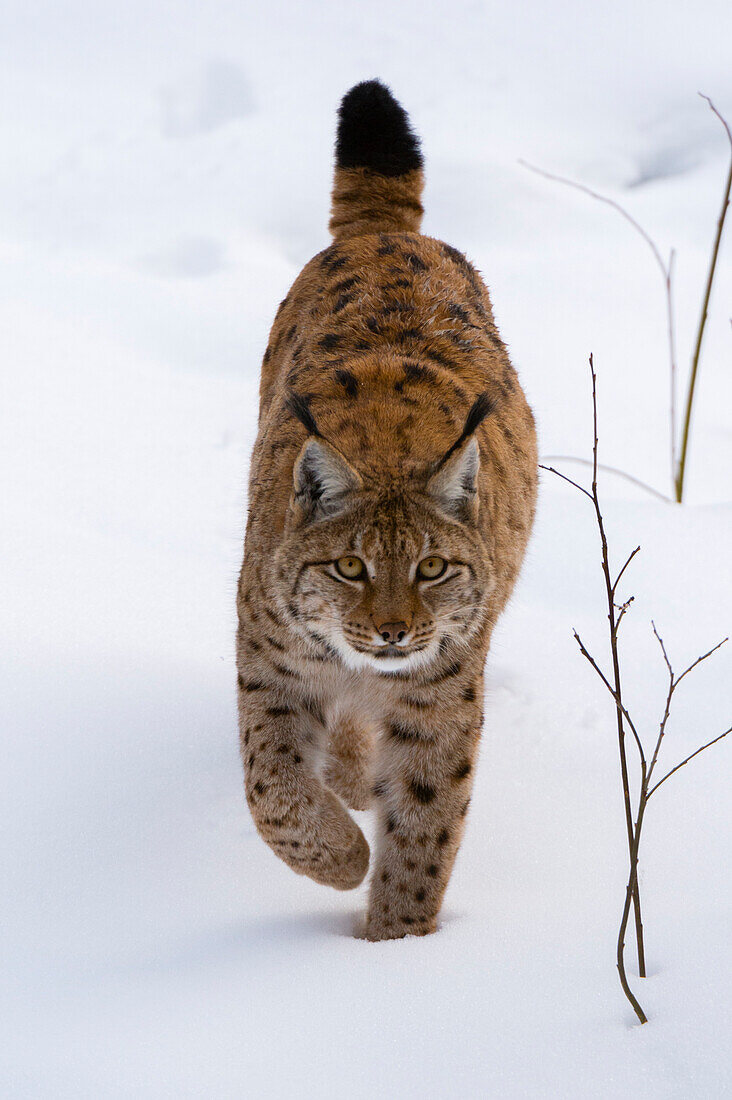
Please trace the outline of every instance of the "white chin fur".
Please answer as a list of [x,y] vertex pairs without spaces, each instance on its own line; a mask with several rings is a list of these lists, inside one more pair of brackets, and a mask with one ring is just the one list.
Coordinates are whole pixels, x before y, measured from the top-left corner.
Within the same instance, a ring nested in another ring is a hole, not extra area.
[[338,652],[341,658],[348,668],[356,670],[367,669],[384,674],[395,672],[407,672],[424,665],[434,658],[437,648],[436,644],[431,644],[423,650],[402,658],[394,657],[377,658],[354,650],[344,639],[336,635],[331,635],[328,640]]

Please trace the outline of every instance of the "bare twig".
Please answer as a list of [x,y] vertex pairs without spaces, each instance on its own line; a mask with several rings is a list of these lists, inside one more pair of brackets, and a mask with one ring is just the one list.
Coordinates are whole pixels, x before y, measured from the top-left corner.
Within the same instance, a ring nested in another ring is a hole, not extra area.
[[725,737],[732,733],[732,726],[724,732],[702,746],[688,756],[673,768],[660,780],[652,787],[648,791],[646,795],[646,800],[650,798],[653,793],[672,775],[687,764],[695,757]]
[[[675,259],[675,252],[671,250],[668,263],[665,262],[657,245],[648,233],[632,215],[617,201],[592,189],[588,186],[562,176],[547,171],[522,160],[518,160],[521,165],[531,171],[547,179],[571,187],[612,208],[624,218],[641,237],[649,247],[663,279],[666,309],[670,386],[670,439],[671,473],[672,481],[676,476],[676,380],[677,368],[676,361],[675,328],[673,297],[673,283]],[[650,487],[622,471],[615,470],[619,475],[623,476],[664,499],[669,499]]]
[[667,668],[671,682],[673,683],[674,677],[673,670],[662,638],[657,630],[655,622],[651,619],[651,625],[655,636],[658,642],[662,652],[663,658]]
[[[611,645],[614,687],[615,691],[618,741],[626,825],[632,878],[633,860],[634,831],[625,739],[624,719],[629,718],[622,702],[622,690],[615,615],[615,592],[612,584],[609,560],[609,553],[602,511],[600,505],[597,480],[599,446],[598,433],[597,383],[593,354],[589,354],[589,362],[592,384],[593,444],[592,497],[602,550],[602,570],[605,582]],[[633,883],[632,896],[639,975],[644,978],[646,972],[640,894],[636,875]],[[640,746],[640,741],[635,727],[631,723],[632,733]],[[645,776],[645,760],[641,755],[644,780]]]
[[[597,383],[593,354],[589,354],[589,362],[592,384],[593,446],[592,498],[602,549],[602,570],[605,582],[610,632],[614,695],[616,702],[617,730],[627,834],[632,872],[634,832],[625,740],[624,719],[627,713],[622,702],[622,692],[615,615],[614,593],[611,578],[608,546],[599,498],[597,481],[599,444],[598,439]],[[639,974],[645,977],[645,962],[640,894],[636,876],[632,889],[632,895]],[[637,732],[633,731],[638,741]]]
[[625,722],[633,734],[641,763],[642,785],[645,790],[646,778],[646,762],[642,743],[634,724],[623,702],[617,638],[619,624],[630,602],[626,600],[625,611],[621,609],[616,619],[615,594],[619,580],[639,549],[634,550],[627,558],[614,583],[611,576],[608,546],[597,488],[598,446],[596,374],[591,354],[589,360],[592,383],[593,433],[592,493],[549,466],[551,471],[570,483],[591,499],[594,508],[602,549],[602,570],[605,582],[613,670],[612,681],[606,676],[585,646],[576,629],[574,635],[581,651],[611,694],[616,704],[617,732],[629,857],[629,874],[624,907],[619,930],[617,949],[617,965],[622,988],[641,1023],[645,1023],[647,1019],[628,982],[625,966],[625,937],[632,907],[634,918],[639,974],[645,977],[645,960],[640,892],[637,873],[639,830],[643,807],[639,805],[639,817],[634,823],[631,801],[629,775],[625,742]]
[[622,605],[615,605],[618,612],[616,624],[616,631],[619,629],[622,619],[629,609],[635,598],[634,596],[630,596]]
[[[597,486],[598,446],[596,374],[592,355],[589,360],[592,383],[593,433],[592,492],[552,467],[544,467],[575,487],[593,502],[602,550],[602,569],[606,591],[612,663],[612,676],[606,675],[575,629],[574,636],[582,653],[613,698],[616,710],[619,752],[628,842],[629,872],[617,943],[617,966],[622,989],[641,1023],[647,1022],[647,1017],[629,985],[625,964],[625,939],[631,914],[633,910],[640,977],[645,976],[644,941],[638,875],[640,840],[645,813],[650,797],[672,775],[700,753],[732,732],[732,727],[699,748],[674,767],[652,787],[651,782],[659,757],[669,719],[674,692],[685,677],[724,644],[725,639],[697,658],[677,678],[662,638],[654,623],[653,630],[660,647],[668,674],[668,686],[665,705],[651,759],[648,764],[643,742],[622,697],[618,637],[619,627],[633,600],[633,595],[621,603],[616,603],[615,596],[620,582],[641,547],[636,547],[627,556],[614,581],[611,575],[608,546]],[[633,815],[625,740],[626,726],[633,735],[640,765],[640,776],[635,819]]]
[[[576,630],[574,636],[583,655],[591,665],[615,701],[619,711],[625,719],[634,737],[639,753],[643,775],[645,776],[646,761],[643,746],[636,728],[630,715],[617,692],[585,646]],[[615,625],[615,630],[617,631],[618,620]]]
[[640,1004],[630,988],[627,978],[624,959],[625,947],[625,937],[629,920],[631,903],[639,893],[638,876],[639,846],[645,808],[645,804],[640,804],[638,814],[633,830],[633,838],[630,851],[630,871],[626,889],[625,900],[618,933],[616,953],[616,963],[622,988],[638,1019],[641,1024],[647,1023],[647,1018]]
[[[650,250],[664,282],[669,370],[670,440],[671,473],[674,497],[677,503],[682,503],[690,433],[692,411],[704,335],[720,247],[732,189],[732,129],[709,97],[700,93],[724,128],[730,147],[730,163],[724,189],[722,205],[716,228],[703,296],[702,307],[692,358],[679,452],[677,460],[677,417],[676,413],[677,361],[674,304],[675,251],[671,249],[667,263],[654,240],[638,221],[618,202],[586,185],[520,160],[522,166],[544,178],[570,187],[612,208],[638,233]],[[607,467],[608,470],[662,499],[670,499],[640,480],[617,468]],[[562,460],[589,463],[585,460],[569,456],[562,456]],[[560,461],[560,456],[551,456],[547,461]]]
[[675,250],[671,248],[665,282],[666,309],[667,321],[667,337],[669,353],[670,419],[670,453],[672,477],[675,477],[676,465],[676,439],[677,435],[676,414],[677,368],[673,290],[673,280],[675,268]]
[[644,794],[646,801],[650,796],[666,778],[700,752],[725,736],[728,731],[699,749],[670,772],[654,786],[650,787],[651,779],[654,773],[670,713],[671,705],[674,693],[678,686],[687,675],[700,664],[707,659],[727,642],[728,638],[722,640],[709,650],[697,658],[676,678],[663,640],[657,629],[656,624],[652,621],[653,632],[659,644],[668,673],[669,682],[665,706],[650,766],[648,770]]
[[702,345],[720,245],[729,204],[732,185],[732,133],[728,124],[708,96],[700,93],[701,97],[706,100],[711,110],[723,125],[730,145],[730,164],[724,190],[723,199],[712,250],[703,299],[701,313],[692,361],[685,411],[679,460],[675,480],[676,502],[682,502],[692,409]]
[[698,665],[704,661],[725,644],[729,639],[725,637],[707,652],[697,658],[676,680],[677,685]]
[[538,468],[551,472],[583,493],[591,500],[593,499],[591,494],[583,487],[573,480],[554,468],[540,463]]
[[621,204],[607,196],[595,191],[588,186],[565,177],[550,172],[523,160],[519,159],[518,163],[529,170],[545,178],[571,187],[616,210],[640,235],[650,248],[662,274],[666,278],[668,271],[668,267],[664,261],[656,244],[647,232],[628,212]]
[[[671,502],[672,498],[663,493],[641,480],[621,469],[598,462],[598,470],[616,475],[626,480],[664,502]],[[564,455],[550,455],[545,457],[545,462],[556,462],[561,461],[572,462],[592,467],[592,460],[576,456]]]
[[612,585],[612,590],[614,594],[623,575],[635,556],[640,552],[641,547],[637,546],[629,555]]
[[652,621],[653,631],[659,643],[669,676],[669,682],[663,715],[659,727],[659,731],[647,775],[646,790],[654,772],[664,735],[670,712],[671,704],[676,685],[673,670],[663,640],[657,630],[655,623]]

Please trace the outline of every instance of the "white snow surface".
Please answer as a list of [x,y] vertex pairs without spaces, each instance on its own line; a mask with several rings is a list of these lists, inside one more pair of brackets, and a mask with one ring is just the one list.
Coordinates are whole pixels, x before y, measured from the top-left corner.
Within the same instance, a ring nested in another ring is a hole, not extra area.
[[[259,363],[275,308],[303,263],[326,243],[335,107],[353,82],[377,75],[391,84],[423,138],[427,167],[425,231],[464,249],[487,278],[499,323],[539,422],[542,453],[590,454],[589,352],[599,373],[601,457],[668,492],[668,390],[662,285],[647,247],[613,211],[520,168],[518,157],[581,180],[621,200],[667,251],[676,247],[680,390],[684,385],[727,161],[723,132],[696,91],[707,92],[732,121],[732,9],[726,0],[469,2],[271,3],[6,0],[0,20],[0,270],[2,527],[0,707],[3,711],[0,1092],[7,1098],[552,1097],[718,1098],[732,1095],[732,743],[721,742],[668,782],[650,804],[641,860],[649,978],[631,980],[651,1019],[640,1028],[618,985],[613,952],[627,868],[612,702],[576,649],[572,627],[608,662],[599,550],[589,501],[547,473],[525,571],[489,654],[484,742],[468,828],[436,936],[373,945],[351,937],[367,888],[341,895],[295,875],[257,838],[244,801],[235,722],[234,595],[246,513],[246,468],[256,425]],[[624,590],[638,597],[622,628],[627,699],[647,739],[654,734],[665,692],[664,670],[649,624],[653,616],[679,669],[732,627],[732,302],[731,225],[723,247],[706,340],[684,508],[662,503],[609,475],[600,480],[614,562],[642,544]],[[730,724],[732,653],[725,647],[680,688],[664,751],[669,766]]]

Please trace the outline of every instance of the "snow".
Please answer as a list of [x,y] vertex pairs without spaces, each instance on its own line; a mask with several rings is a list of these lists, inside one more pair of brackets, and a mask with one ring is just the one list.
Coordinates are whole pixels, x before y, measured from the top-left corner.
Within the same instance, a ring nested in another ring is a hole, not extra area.
[[[356,80],[381,75],[410,110],[428,156],[425,230],[464,249],[486,275],[502,332],[539,419],[542,453],[590,453],[589,352],[594,352],[600,387],[601,457],[668,492],[667,379],[662,284],[645,245],[611,210],[519,167],[518,157],[602,189],[625,204],[677,261],[678,346],[685,378],[727,160],[722,131],[696,92],[705,91],[732,120],[731,11],[726,1],[619,3],[399,3],[141,4],[7,2],[0,37],[0,239],[3,489],[0,700],[5,734],[2,768],[2,1095],[10,1097],[621,1097],[723,1097],[732,1089],[732,1021],[730,744],[716,746],[668,783],[649,806],[641,872],[650,977],[631,981],[651,1019],[640,1029],[618,986],[613,951],[625,877],[624,829],[611,704],[571,638],[575,625],[598,657],[606,658],[599,551],[588,501],[546,474],[537,525],[520,585],[497,634],[489,662],[485,732],[473,808],[437,936],[372,946],[350,936],[366,890],[340,895],[293,875],[256,836],[245,806],[235,730],[234,593],[244,527],[246,465],[255,430],[259,362],[276,304],[303,263],[325,243],[335,106]],[[626,589],[638,598],[624,624],[625,679],[631,708],[650,739],[664,702],[664,672],[648,620],[653,616],[679,669],[729,632],[732,586],[730,240],[724,243],[708,327],[684,507],[668,506],[609,476],[601,481],[614,560],[641,543]],[[680,688],[665,749],[669,766],[729,724],[732,652],[724,648]]]

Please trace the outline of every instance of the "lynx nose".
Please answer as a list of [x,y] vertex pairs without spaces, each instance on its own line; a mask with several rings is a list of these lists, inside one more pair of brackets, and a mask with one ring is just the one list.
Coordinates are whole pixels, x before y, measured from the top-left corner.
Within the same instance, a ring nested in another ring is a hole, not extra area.
[[393,644],[402,641],[409,629],[409,624],[403,621],[398,622],[387,622],[377,627],[377,631],[385,642]]

